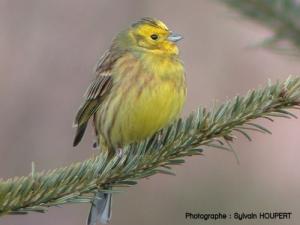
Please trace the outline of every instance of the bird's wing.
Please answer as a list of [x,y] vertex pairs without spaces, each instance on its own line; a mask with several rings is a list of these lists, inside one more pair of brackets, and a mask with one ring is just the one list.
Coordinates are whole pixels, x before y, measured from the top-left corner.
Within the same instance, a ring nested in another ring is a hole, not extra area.
[[95,68],[96,78],[92,82],[88,88],[85,94],[85,98],[84,102],[79,109],[76,115],[75,119],[74,124],[77,128],[76,134],[74,139],[73,146],[76,146],[81,140],[83,136],[89,120],[91,117],[97,110],[99,106],[105,97],[109,92],[112,86],[112,81],[111,70],[113,65],[118,58],[112,54],[110,50],[107,50],[97,63]]

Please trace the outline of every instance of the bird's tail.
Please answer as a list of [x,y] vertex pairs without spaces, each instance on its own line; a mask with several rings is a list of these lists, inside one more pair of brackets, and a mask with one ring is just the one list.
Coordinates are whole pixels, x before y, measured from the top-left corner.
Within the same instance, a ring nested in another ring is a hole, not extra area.
[[104,224],[108,224],[111,218],[112,212],[111,214],[112,202],[112,194],[110,193],[97,192],[92,203],[92,204],[88,218],[87,225],[95,225],[98,223]]

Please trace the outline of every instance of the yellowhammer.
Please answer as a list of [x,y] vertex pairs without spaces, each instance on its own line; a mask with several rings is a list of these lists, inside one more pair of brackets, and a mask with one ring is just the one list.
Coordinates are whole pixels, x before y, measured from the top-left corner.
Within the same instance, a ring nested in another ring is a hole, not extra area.
[[[143,18],[118,34],[114,39],[111,46],[98,61],[95,72],[96,76],[86,92],[85,99],[76,116],[75,123],[77,130],[73,145],[76,146],[81,140],[87,126],[88,121],[92,117],[98,144],[100,145],[102,151],[108,151],[112,155],[117,152],[120,153],[123,146],[132,143],[140,141],[152,135],[167,125],[179,116],[183,107],[186,96],[186,88],[184,70],[183,65],[178,55],[179,51],[176,42],[183,38],[179,35],[171,32],[163,22],[159,20],[150,18]],[[88,224],[93,225],[98,222],[105,223],[109,222],[111,215],[111,194],[103,193],[98,193],[93,202],[88,220]]]

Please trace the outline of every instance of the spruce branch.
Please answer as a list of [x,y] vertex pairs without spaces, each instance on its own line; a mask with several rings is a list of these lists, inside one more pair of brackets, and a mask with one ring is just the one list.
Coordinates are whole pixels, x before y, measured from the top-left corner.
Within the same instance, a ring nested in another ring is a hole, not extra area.
[[[24,214],[32,211],[39,212],[45,212],[48,207],[71,203],[90,202],[94,194],[97,190],[114,192],[119,191],[126,187],[136,184],[138,180],[159,173],[172,174],[171,166],[184,163],[184,156],[202,155],[202,148],[209,146],[232,151],[231,142],[235,139],[234,132],[239,133],[251,140],[248,131],[258,131],[262,133],[271,133],[268,129],[254,122],[255,118],[264,118],[273,122],[273,117],[296,118],[296,116],[287,110],[292,109],[300,109],[300,78],[289,78],[284,83],[268,84],[265,88],[251,91],[244,97],[236,97],[218,107],[213,108],[210,112],[203,108],[200,108],[185,119],[181,119],[143,142],[125,147],[123,157],[116,156],[109,160],[106,153],[101,153],[97,156],[82,162],[75,163],[67,167],[51,170],[47,172],[35,172],[34,163],[32,171],[29,176],[0,180],[0,215],[11,214]],[[114,190],[103,190],[106,185],[112,186]]]
[[[274,31],[274,35],[263,42],[262,46],[271,48],[280,52],[285,52],[294,53],[298,55],[300,54],[300,6],[299,1],[295,0],[220,0],[218,1],[223,2],[241,14],[253,20],[258,22]],[[286,41],[291,42],[292,46],[281,45],[284,43],[281,41]]]

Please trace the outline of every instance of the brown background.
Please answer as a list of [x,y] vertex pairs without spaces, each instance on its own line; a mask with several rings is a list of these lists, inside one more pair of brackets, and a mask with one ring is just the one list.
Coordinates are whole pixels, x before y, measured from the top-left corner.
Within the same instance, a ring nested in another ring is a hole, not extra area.
[[[31,161],[35,162],[38,170],[51,169],[88,158],[92,153],[90,149],[93,137],[91,130],[77,149],[73,149],[71,144],[74,133],[72,126],[73,117],[82,99],[82,95],[93,76],[91,70],[97,58],[108,47],[113,36],[130,23],[144,16],[150,16],[159,18],[166,22],[172,30],[183,34],[185,38],[180,44],[181,54],[186,66],[188,85],[188,99],[184,112],[185,116],[199,105],[211,106],[214,101],[221,102],[236,95],[265,84],[268,80],[284,79],[291,74],[300,74],[300,59],[273,53],[264,49],[251,48],[272,33],[261,26],[245,20],[219,3],[207,0],[194,1],[154,0],[149,1],[133,0],[116,1],[112,0],[46,0],[42,1],[34,0],[19,1],[13,0],[0,0],[0,178],[29,174]],[[158,175],[142,181],[137,185],[114,197],[112,225],[164,225],[200,224],[201,221],[192,221],[183,219],[186,211],[205,213],[232,212],[293,211],[292,219],[288,221],[246,221],[240,222],[229,220],[219,222],[207,221],[202,224],[297,224],[300,220],[300,205],[299,138],[300,124],[299,120],[291,120],[277,119],[275,123],[260,121],[273,131],[273,136],[253,133],[254,142],[249,142],[242,138],[238,140],[234,146],[240,156],[241,164],[237,165],[233,155],[220,150],[208,149],[203,157],[195,157],[188,159],[186,164],[175,168],[177,177]],[[66,205],[61,208],[51,208],[47,214],[32,213],[26,216],[7,216],[0,219],[0,224],[15,225],[53,225],[57,224],[72,225],[81,225],[85,223],[89,204]]]

